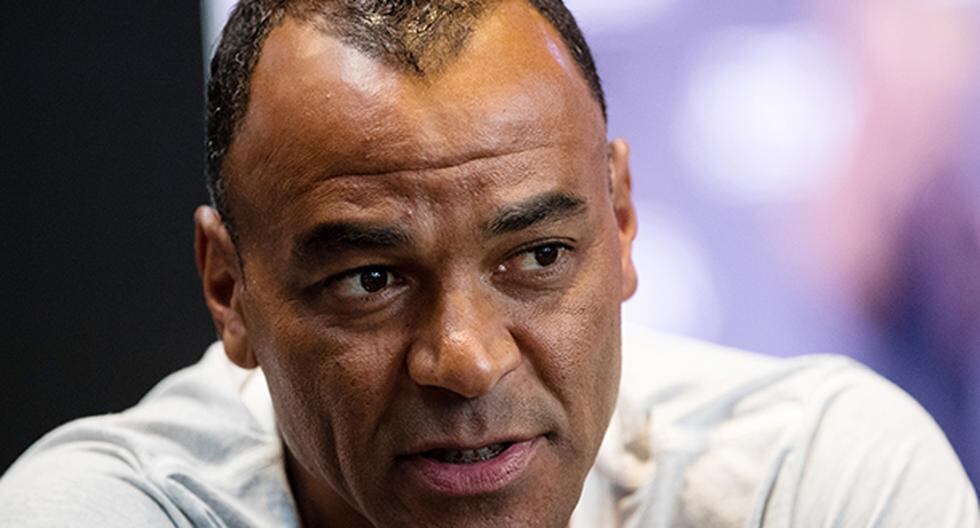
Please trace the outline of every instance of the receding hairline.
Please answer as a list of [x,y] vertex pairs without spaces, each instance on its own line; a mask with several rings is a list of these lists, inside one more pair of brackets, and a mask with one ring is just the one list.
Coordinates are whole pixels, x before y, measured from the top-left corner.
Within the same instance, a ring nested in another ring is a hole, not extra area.
[[[451,14],[437,10],[420,10],[416,17],[409,17],[398,20],[373,20],[358,13],[356,9],[340,2],[333,2],[324,7],[323,3],[312,0],[301,0],[287,5],[283,16],[275,25],[281,25],[287,17],[310,24],[326,34],[336,37],[343,43],[366,54],[370,57],[405,72],[422,76],[434,74],[457,58],[479,20],[488,12],[488,7],[502,4],[509,0],[440,0],[434,3],[441,9],[456,5]],[[387,33],[377,33],[378,28],[388,29]]]
[[[605,137],[605,122],[599,108],[590,97],[590,87],[578,72],[570,53],[560,41],[560,35],[528,2],[521,0],[498,0],[469,26],[471,36],[440,69],[429,69],[421,73],[403,64],[394,64],[352,46],[332,29],[292,15],[284,16],[269,33],[253,72],[250,99],[229,153],[229,159],[237,159],[252,148],[240,146],[243,137],[251,137],[251,112],[264,108],[271,101],[290,99],[314,91],[332,94],[314,104],[327,120],[336,119],[336,126],[363,128],[370,110],[394,103],[385,96],[378,98],[373,89],[361,90],[375,82],[404,84],[405,90],[399,89],[399,104],[407,99],[422,101],[422,105],[445,102],[452,109],[461,94],[467,105],[479,109],[482,100],[473,99],[485,87],[495,87],[489,93],[505,90],[519,96],[527,91],[528,87],[501,88],[500,77],[469,73],[473,67],[481,68],[492,67],[506,75],[511,71],[523,72],[536,78],[535,85],[557,83],[550,91],[566,92],[576,99],[575,108],[583,108],[595,118],[596,136]],[[454,166],[487,154],[467,152],[457,156],[446,151],[438,151],[446,156],[413,163],[388,162],[372,167],[363,174],[378,174]],[[337,104],[347,109],[344,97],[349,94],[361,99],[356,115],[334,110]],[[284,75],[309,79],[302,94],[288,83],[280,83]],[[356,71],[370,72],[363,79],[353,80],[346,73],[351,66]],[[457,86],[460,79],[479,79],[464,81],[470,88],[442,90],[441,85]],[[226,178],[237,180],[235,174],[243,165],[226,167]],[[250,159],[257,161],[270,159],[260,153]],[[501,47],[495,43],[500,40],[509,42]],[[277,115],[261,111],[266,118]],[[362,174],[357,169],[349,174]],[[521,58],[534,57],[530,62]]]
[[[606,118],[605,100],[591,53],[572,15],[559,0],[435,0],[388,8],[387,15],[359,19],[354,11],[367,9],[371,13],[385,9],[385,2],[310,0],[258,0],[240,2],[226,27],[212,64],[212,82],[208,86],[208,187],[214,204],[236,240],[227,191],[227,159],[232,145],[236,143],[252,104],[252,80],[271,33],[288,19],[308,25],[363,53],[370,59],[392,67],[398,72],[422,78],[438,75],[442,69],[455,62],[479,24],[489,13],[506,4],[523,4],[541,16],[548,27],[557,33],[563,51],[575,63],[577,72],[600,109],[604,123]],[[405,15],[406,11],[410,14],[433,12],[442,16],[385,18],[392,13]],[[381,37],[364,28],[381,30]]]

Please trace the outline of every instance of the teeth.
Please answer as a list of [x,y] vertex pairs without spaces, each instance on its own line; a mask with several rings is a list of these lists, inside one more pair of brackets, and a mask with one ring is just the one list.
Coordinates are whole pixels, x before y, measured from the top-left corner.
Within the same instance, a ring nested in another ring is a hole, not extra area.
[[488,460],[494,458],[506,449],[506,444],[493,444],[473,450],[453,450],[441,449],[432,451],[426,454],[443,462],[457,464],[471,464]]

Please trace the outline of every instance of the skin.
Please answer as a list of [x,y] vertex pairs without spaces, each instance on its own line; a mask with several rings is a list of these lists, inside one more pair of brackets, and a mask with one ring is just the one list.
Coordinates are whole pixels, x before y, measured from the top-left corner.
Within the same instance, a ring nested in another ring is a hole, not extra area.
[[[249,109],[225,163],[239,238],[237,249],[217,213],[204,205],[196,213],[196,250],[206,301],[230,359],[244,368],[261,367],[266,374],[283,442],[290,485],[306,526],[561,526],[568,522],[611,416],[619,384],[620,305],[637,286],[629,250],[636,231],[625,141],[606,142],[603,116],[555,30],[529,6],[513,0],[485,12],[460,55],[441,71],[419,78],[372,59],[300,21],[288,20],[271,32],[255,70]],[[404,456],[435,446],[478,445],[501,439],[534,441],[529,464],[515,481],[491,493],[448,498],[405,476]],[[554,195],[573,199],[576,207],[546,207],[536,221],[514,222],[532,205]],[[368,236],[339,229],[352,225],[374,229]]]

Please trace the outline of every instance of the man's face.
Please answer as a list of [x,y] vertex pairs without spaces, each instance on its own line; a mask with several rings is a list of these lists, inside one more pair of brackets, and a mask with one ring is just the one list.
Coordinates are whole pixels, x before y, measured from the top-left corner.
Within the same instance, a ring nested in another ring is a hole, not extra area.
[[622,147],[610,160],[601,113],[553,27],[523,2],[507,2],[484,15],[460,56],[439,73],[417,78],[378,62],[301,22],[288,20],[269,35],[254,75],[249,110],[225,164],[245,271],[234,282],[231,307],[237,338],[225,340],[229,355],[241,364],[256,362],[266,373],[300,510],[326,519],[356,512],[377,525],[453,526],[560,525],[568,521],[611,415],[619,381],[619,304],[636,286],[628,254],[635,226]]

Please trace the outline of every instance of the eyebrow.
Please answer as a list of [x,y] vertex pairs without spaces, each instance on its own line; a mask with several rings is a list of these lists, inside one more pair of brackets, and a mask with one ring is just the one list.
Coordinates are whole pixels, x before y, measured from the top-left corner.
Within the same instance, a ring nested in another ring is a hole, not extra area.
[[496,217],[486,224],[485,231],[489,236],[497,236],[522,230],[543,222],[557,220],[582,214],[586,211],[586,202],[582,198],[561,192],[553,192],[533,197],[523,202],[504,208]]
[[412,240],[409,234],[400,227],[353,222],[328,222],[316,226],[306,234],[299,238],[293,249],[294,254],[302,258],[317,255],[327,255],[344,251],[348,251],[372,249],[388,249],[404,247],[410,245]]

